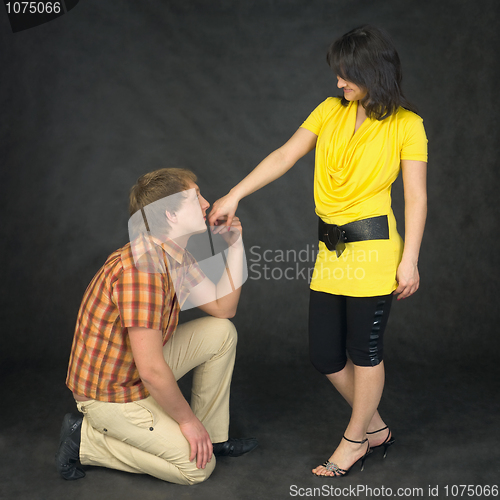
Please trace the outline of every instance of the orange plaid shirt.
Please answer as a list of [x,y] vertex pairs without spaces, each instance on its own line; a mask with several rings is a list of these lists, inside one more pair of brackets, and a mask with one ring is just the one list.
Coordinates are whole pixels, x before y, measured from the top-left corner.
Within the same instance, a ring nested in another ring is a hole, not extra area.
[[192,256],[170,240],[163,242],[151,237],[127,245],[111,254],[91,282],[84,295],[78,315],[69,364],[66,385],[76,394],[100,401],[123,403],[146,398],[149,394],[141,380],[134,361],[127,328],[142,327],[163,331],[163,346],[172,335],[177,327],[180,309],[191,288],[201,282],[205,276]]

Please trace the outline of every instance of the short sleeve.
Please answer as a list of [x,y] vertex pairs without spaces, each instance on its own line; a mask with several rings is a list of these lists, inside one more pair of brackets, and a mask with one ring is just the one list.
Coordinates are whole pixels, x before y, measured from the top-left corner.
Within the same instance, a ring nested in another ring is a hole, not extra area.
[[113,289],[113,300],[118,308],[122,326],[127,328],[134,327],[142,327],[157,330],[162,330],[162,319],[166,305],[163,275],[156,273],[147,273],[139,271],[134,267],[123,272],[115,283]]
[[185,277],[185,279],[190,289],[194,287],[203,281],[206,277],[199,265],[192,255],[186,251],[185,257],[187,266],[186,268],[187,270]]
[[408,121],[404,129],[403,139],[400,156],[401,160],[414,160],[427,162],[428,157],[427,150],[427,143],[428,143],[422,119],[418,115],[413,115],[414,119]]
[[331,109],[333,102],[333,98],[328,98],[316,107],[306,120],[302,123],[301,127],[306,129],[312,132],[318,136],[323,125],[326,114],[326,108]]

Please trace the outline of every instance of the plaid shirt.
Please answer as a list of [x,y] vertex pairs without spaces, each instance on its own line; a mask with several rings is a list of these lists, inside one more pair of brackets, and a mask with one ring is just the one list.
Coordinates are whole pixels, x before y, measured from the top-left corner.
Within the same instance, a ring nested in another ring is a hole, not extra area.
[[77,320],[68,370],[66,384],[76,394],[100,401],[123,403],[146,398],[149,394],[140,378],[134,361],[127,328],[142,327],[163,331],[163,346],[177,327],[180,309],[191,288],[204,280],[204,275],[192,256],[170,240],[163,242],[151,237],[127,245],[111,254],[91,282],[84,295]]

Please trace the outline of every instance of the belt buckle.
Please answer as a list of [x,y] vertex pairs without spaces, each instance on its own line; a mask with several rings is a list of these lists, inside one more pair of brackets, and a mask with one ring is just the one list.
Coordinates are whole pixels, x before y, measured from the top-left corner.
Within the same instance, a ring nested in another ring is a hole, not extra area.
[[330,252],[331,251],[335,250],[338,258],[342,254],[345,248],[345,232],[336,225],[329,225],[329,226],[325,234],[325,244]]

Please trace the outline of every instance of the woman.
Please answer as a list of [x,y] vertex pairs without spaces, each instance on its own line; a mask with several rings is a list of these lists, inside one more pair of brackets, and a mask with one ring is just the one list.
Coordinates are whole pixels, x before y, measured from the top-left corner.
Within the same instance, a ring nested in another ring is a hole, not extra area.
[[[316,212],[319,217],[319,251],[311,282],[309,320],[310,358],[315,367],[324,374],[352,407],[351,418],[339,445],[326,463],[312,470],[318,476],[345,476],[355,462],[361,461],[361,470],[369,451],[384,447],[384,459],[388,447],[394,443],[392,433],[377,411],[384,385],[383,336],[394,293],[401,300],[413,294],[419,288],[418,256],[426,218],[426,179],[427,141],[421,118],[415,114],[401,92],[401,71],[399,58],[392,42],[385,33],[371,26],[362,26],[351,31],[333,43],[327,54],[327,61],[338,77],[337,87],[343,91],[343,98],[328,98],[316,108],[288,142],[265,158],[247,177],[214,204],[209,219],[213,225],[220,216],[227,215],[230,222],[241,199],[283,175],[305,154],[316,148],[314,187]],[[391,186],[402,169],[405,203],[405,243],[399,236],[391,206]]]

